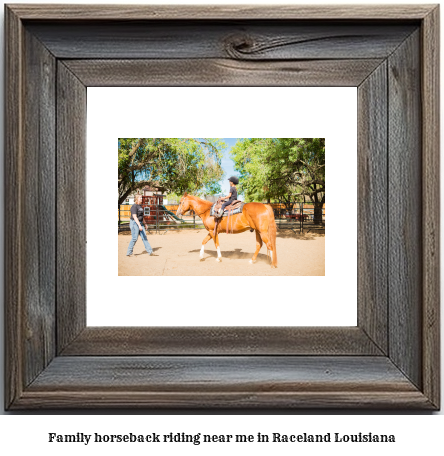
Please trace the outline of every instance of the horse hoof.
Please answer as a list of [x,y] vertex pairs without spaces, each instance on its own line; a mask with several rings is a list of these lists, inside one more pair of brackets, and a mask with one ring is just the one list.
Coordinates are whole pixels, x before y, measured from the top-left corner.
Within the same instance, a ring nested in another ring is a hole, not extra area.
[[217,258],[216,261],[217,262],[222,262],[222,259],[221,258]]
[[250,264],[255,264],[256,261],[250,260],[249,261]]
[[206,260],[202,257],[200,257],[200,260],[201,262],[204,261]]

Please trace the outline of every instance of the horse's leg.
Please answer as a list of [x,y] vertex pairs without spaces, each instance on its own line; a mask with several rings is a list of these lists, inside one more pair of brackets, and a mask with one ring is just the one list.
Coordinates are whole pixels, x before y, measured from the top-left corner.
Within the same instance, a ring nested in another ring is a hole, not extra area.
[[255,229],[259,234],[262,240],[266,245],[267,249],[267,257],[270,252],[272,267],[277,267],[276,242],[276,226],[273,213],[271,206],[266,206],[261,207],[260,203],[246,203],[243,208],[243,214],[244,214],[249,226]]
[[217,232],[216,235],[214,237],[214,241],[216,248],[217,252],[217,256],[216,260],[217,262],[221,262],[222,260],[220,248],[219,243],[219,237]]
[[256,259],[261,248],[263,243],[261,237],[259,233],[260,232],[256,230],[256,250],[252,258],[249,262],[250,264],[254,264],[256,261]]
[[268,233],[266,232],[261,232],[260,235],[267,248],[270,253],[270,258],[272,262],[273,256],[273,249],[272,244],[268,237]]
[[204,261],[204,247],[205,245],[211,238],[212,237],[210,233],[209,232],[203,241],[202,240],[202,245],[200,253],[200,261]]

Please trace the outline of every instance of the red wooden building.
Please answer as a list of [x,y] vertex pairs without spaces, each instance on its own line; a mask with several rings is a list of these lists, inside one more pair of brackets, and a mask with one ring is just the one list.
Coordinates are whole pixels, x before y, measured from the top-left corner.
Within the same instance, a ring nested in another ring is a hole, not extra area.
[[158,223],[163,222],[164,220],[164,211],[162,207],[163,205],[163,195],[159,195],[155,194],[156,195],[142,196],[142,198],[143,218],[144,224],[148,224],[151,225],[155,224],[158,216]]

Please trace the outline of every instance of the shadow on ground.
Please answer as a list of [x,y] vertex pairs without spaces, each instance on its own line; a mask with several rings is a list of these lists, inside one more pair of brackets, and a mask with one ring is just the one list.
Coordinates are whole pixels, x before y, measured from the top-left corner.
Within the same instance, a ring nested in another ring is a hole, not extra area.
[[290,238],[298,240],[313,240],[318,237],[325,237],[325,231],[321,231],[311,232],[301,233],[295,232],[291,230],[277,230],[277,237],[282,238]]
[[[248,260],[252,259],[254,252],[242,252],[241,249],[236,249],[233,251],[222,251],[222,259],[226,258],[227,259],[243,259]],[[208,256],[214,259],[218,258],[217,257],[217,251],[207,250],[205,252],[204,260],[209,259]],[[257,257],[256,262],[270,262],[266,254],[259,253]],[[199,253],[201,250],[192,250],[187,253]]]
[[[136,254],[133,255],[135,256],[146,255],[149,253],[145,250],[140,253]],[[163,247],[156,247],[152,249],[154,253],[155,253]]]

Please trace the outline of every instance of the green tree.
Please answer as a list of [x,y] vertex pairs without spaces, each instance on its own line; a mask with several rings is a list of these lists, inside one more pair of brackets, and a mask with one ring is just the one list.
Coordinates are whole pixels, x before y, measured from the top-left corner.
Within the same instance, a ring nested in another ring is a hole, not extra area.
[[289,210],[296,201],[304,201],[307,197],[314,205],[314,216],[315,222],[322,222],[322,208],[325,201],[325,138],[246,138],[238,141],[231,151],[231,155],[235,163],[235,168],[240,174],[240,191],[244,194],[246,201],[281,200]]
[[139,189],[148,186],[156,188],[160,191],[182,194],[186,191],[196,194],[213,194],[221,191],[219,183],[223,176],[223,171],[221,165],[222,154],[226,146],[222,140],[213,138],[119,138],[118,143],[118,204],[120,205],[130,194]]

